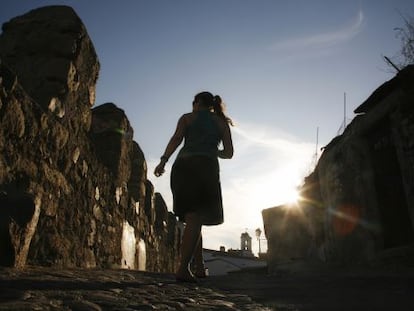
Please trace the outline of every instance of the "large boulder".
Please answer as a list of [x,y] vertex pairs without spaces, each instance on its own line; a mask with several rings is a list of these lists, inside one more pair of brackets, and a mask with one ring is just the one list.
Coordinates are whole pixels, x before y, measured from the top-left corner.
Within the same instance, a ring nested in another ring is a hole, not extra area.
[[100,65],[95,50],[84,25],[73,9],[67,6],[50,6],[33,10],[26,14],[16,17],[4,24],[2,28],[3,32],[0,38],[0,57],[19,78],[20,83],[30,97],[45,111],[49,110],[64,122],[68,122],[71,129],[77,132],[80,126],[88,130],[91,120],[90,107],[95,103],[95,87]]

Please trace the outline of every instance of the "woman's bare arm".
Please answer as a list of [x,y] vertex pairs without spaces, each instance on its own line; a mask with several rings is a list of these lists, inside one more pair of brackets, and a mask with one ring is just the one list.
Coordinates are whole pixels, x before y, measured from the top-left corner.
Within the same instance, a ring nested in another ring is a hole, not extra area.
[[187,124],[186,119],[186,115],[183,115],[179,120],[174,134],[173,135],[170,139],[165,150],[160,162],[155,169],[154,174],[158,177],[162,175],[165,172],[164,167],[170,156],[172,155],[183,140],[185,134],[186,124]]
[[223,149],[218,151],[218,157],[224,159],[231,159],[233,156],[234,150],[233,145],[230,128],[228,123],[227,122],[223,120],[223,138],[222,136]]

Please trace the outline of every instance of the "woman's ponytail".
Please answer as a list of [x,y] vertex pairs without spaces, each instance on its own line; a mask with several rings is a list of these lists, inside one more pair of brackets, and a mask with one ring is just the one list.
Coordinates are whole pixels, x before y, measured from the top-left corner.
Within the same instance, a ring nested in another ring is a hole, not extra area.
[[228,123],[233,126],[233,123],[231,119],[224,114],[224,105],[220,96],[219,95],[215,95],[213,98],[213,109],[216,114],[220,117],[222,118]]
[[224,113],[224,106],[221,97],[217,95],[213,96],[210,92],[201,92],[196,95],[194,99],[193,104],[197,102],[201,104],[203,106],[207,108],[213,108],[213,110],[218,116],[222,118],[229,124],[233,126],[233,123],[231,119],[227,117]]

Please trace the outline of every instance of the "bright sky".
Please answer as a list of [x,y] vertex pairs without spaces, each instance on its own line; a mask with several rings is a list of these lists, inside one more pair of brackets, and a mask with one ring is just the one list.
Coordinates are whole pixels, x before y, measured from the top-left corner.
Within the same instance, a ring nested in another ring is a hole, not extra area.
[[134,129],[134,137],[144,152],[149,168],[148,178],[162,195],[171,209],[171,195],[169,187],[169,173],[175,154],[168,164],[167,173],[160,178],[153,177],[153,170],[175,128],[178,117],[190,111],[193,96],[200,91],[208,90],[221,96],[227,105],[227,113],[236,123],[233,132],[235,155],[233,159],[220,161],[224,204],[225,224],[203,229],[205,248],[217,249],[222,245],[227,248],[240,249],[240,233],[247,230],[254,240],[253,248],[257,253],[258,245],[255,239],[255,229],[263,226],[261,210],[284,203],[313,167],[316,145],[316,134],[319,127],[319,148],[335,137],[344,119],[344,93],[346,93],[346,116],[349,121],[353,116],[353,112],[377,87],[394,76],[381,56],[394,56],[401,46],[393,28],[404,26],[401,14],[414,15],[414,0],[353,0],[343,1],[321,0],[284,1],[270,0],[188,0],[58,1],[1,0],[0,22],[7,22],[11,18],[43,5],[64,4],[72,6],[83,21],[93,42],[101,64],[96,105],[113,102],[125,111]]

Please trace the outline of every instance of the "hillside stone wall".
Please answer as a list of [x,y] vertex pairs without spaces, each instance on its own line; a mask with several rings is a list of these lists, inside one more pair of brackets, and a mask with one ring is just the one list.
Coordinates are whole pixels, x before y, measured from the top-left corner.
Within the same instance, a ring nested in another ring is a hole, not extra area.
[[174,271],[179,248],[180,229],[175,217],[169,217],[165,203],[149,184],[144,154],[133,138],[133,130],[124,111],[111,102],[90,109],[95,101],[95,85],[98,77],[99,63],[94,47],[81,20],[71,8],[66,6],[53,6],[36,9],[3,24],[3,32],[0,36],[0,257],[0,265],[22,267],[27,264],[72,267],[119,267],[155,271]]
[[[354,265],[376,262],[383,253],[399,253],[388,261],[410,261],[399,258],[404,252],[413,258],[414,251],[400,252],[401,248],[413,248],[414,238],[414,108],[414,64],[402,70],[394,78],[380,86],[370,97],[355,110],[356,116],[341,135],[335,138],[325,147],[313,173],[306,178],[302,190],[303,200],[299,202],[298,207],[306,216],[306,222],[311,235],[303,235],[291,247],[298,253],[300,248],[302,259],[317,259],[322,261]],[[274,254],[271,266],[276,264],[285,254],[277,251],[280,241],[303,229],[304,225],[298,222],[296,218],[285,223],[289,230],[282,230],[280,223],[286,213],[264,210],[263,215],[270,253]]]

